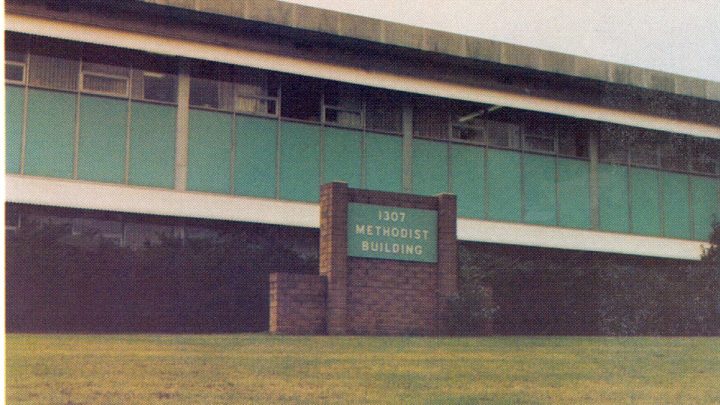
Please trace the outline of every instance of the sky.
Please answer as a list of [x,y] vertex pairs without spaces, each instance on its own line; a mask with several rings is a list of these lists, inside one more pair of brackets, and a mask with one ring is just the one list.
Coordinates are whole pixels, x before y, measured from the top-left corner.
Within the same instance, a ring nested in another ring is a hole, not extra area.
[[506,42],[647,68],[720,82],[720,0],[513,0],[283,0],[289,2],[435,29]]

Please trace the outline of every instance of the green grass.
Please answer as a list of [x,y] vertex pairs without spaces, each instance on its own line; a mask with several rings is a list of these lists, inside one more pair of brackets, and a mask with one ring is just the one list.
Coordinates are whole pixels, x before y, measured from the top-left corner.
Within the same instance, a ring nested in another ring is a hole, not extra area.
[[383,403],[434,404],[512,403],[517,404],[554,403],[618,403],[679,404],[720,403],[720,338],[593,338],[571,337],[411,338],[369,337],[287,337],[263,335],[7,335],[7,403],[70,404],[118,404],[141,403],[195,404],[222,403]]

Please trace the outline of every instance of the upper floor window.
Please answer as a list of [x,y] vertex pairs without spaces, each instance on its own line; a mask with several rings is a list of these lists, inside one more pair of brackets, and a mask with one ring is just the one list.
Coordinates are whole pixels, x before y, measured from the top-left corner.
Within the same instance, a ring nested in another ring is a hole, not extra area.
[[394,133],[402,133],[402,119],[401,94],[375,89],[369,89],[366,93],[366,109],[365,113],[366,129],[371,130]]
[[129,97],[129,87],[130,69],[124,67],[107,65],[97,63],[83,62],[81,74],[81,90],[84,92],[123,97]]
[[190,98],[189,102],[191,106],[259,115],[278,115],[278,109],[279,82],[277,76],[270,72],[247,68],[235,68],[225,65],[203,65],[198,67],[198,71],[190,80]]
[[450,126],[450,111],[449,100],[431,97],[424,97],[418,96],[413,99],[413,137],[441,139],[447,139]]
[[5,79],[7,83],[24,84],[26,80],[26,65],[25,54],[8,51],[7,50],[5,60]]
[[699,139],[693,141],[691,145],[692,152],[691,161],[692,171],[707,174],[718,174],[718,163],[720,159],[720,143],[713,140]]
[[282,83],[282,98],[281,113],[282,117],[306,121],[320,121],[321,115],[322,81],[318,79],[302,76],[296,76],[284,76]]
[[234,93],[234,111],[262,115],[277,115],[278,111],[278,103],[277,99],[279,88],[279,84],[276,76],[270,72],[260,70],[245,68],[239,68],[235,70]]
[[137,70],[133,70],[132,75],[132,95],[134,99],[163,102],[168,103],[177,103],[177,76],[170,74]]
[[536,121],[534,120],[525,124],[523,136],[523,150],[548,153],[555,153],[557,148],[556,145],[556,138],[555,127],[552,122],[542,120]]
[[363,128],[363,111],[362,96],[360,87],[331,82],[325,85],[323,101],[323,115],[326,123],[353,128]]
[[79,61],[48,56],[37,54],[29,54],[28,59],[29,72],[28,82],[30,86],[53,89],[71,91],[76,91],[78,87]]
[[472,103],[466,103],[456,102],[453,107],[452,128],[451,138],[481,144],[485,144],[487,141],[486,137],[487,133],[487,122],[482,119],[491,107],[488,107]]
[[652,167],[658,167],[660,163],[658,151],[658,138],[651,131],[642,131],[638,130],[630,139],[630,162],[636,165]]
[[558,154],[562,156],[588,158],[589,156],[589,146],[588,137],[591,131],[597,130],[593,126],[579,120],[563,120],[558,123],[557,130]]
[[607,124],[603,126],[599,140],[599,148],[598,152],[600,161],[608,163],[627,164],[628,162],[629,131],[625,127]]
[[668,134],[664,134],[663,138],[658,144],[658,149],[660,162],[660,166],[665,169],[680,171],[689,171],[689,140],[687,136],[680,136]]

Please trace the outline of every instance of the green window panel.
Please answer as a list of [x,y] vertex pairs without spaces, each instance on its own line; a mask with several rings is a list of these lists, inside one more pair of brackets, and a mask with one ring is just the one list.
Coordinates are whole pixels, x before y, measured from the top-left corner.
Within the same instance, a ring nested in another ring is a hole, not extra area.
[[433,195],[448,191],[448,145],[444,142],[437,142],[419,139],[413,139],[412,184],[412,189],[414,194]]
[[31,89],[28,96],[28,116],[26,142],[25,174],[42,176],[72,178],[73,174],[74,139],[75,124],[76,98],[74,94]]
[[707,177],[691,176],[692,197],[694,214],[694,221],[695,229],[694,238],[698,240],[708,240],[712,229],[712,221],[717,218],[718,210],[718,180]]
[[16,86],[6,85],[6,91],[5,95],[6,107],[5,121],[6,127],[5,133],[6,159],[6,171],[9,173],[20,173],[20,166],[22,143],[22,127],[24,99],[24,89]]
[[650,169],[636,168],[631,168],[631,188],[632,192],[631,201],[632,233],[659,236],[662,234],[660,211],[660,194],[658,172]]
[[689,206],[689,176],[683,174],[662,172],[663,190],[663,198],[665,229],[665,236],[680,238],[691,239],[692,235],[691,218]]
[[521,219],[521,173],[520,156],[519,152],[492,149],[488,149],[487,176],[488,214],[488,218],[494,220],[519,222]]
[[172,106],[133,102],[131,116],[130,162],[129,173],[129,183],[138,185],[170,188],[174,188],[175,158],[176,107]]
[[524,175],[525,222],[529,223],[547,225],[557,225],[555,177],[555,158],[551,156],[547,156],[530,154],[525,154],[523,167]]
[[558,167],[559,225],[564,227],[579,228],[591,228],[590,200],[589,162],[580,160],[570,159],[558,158],[557,163]]
[[402,192],[402,137],[372,133],[365,133],[366,185],[368,189],[385,191],[398,192]]
[[230,188],[232,121],[232,114],[191,109],[189,115],[188,163],[187,184],[188,190],[222,193],[230,193]]
[[78,177],[82,179],[106,182],[113,182],[120,183],[124,182],[127,128],[128,101],[103,97],[81,96],[80,103],[80,137],[78,157]]
[[627,167],[619,165],[598,164],[599,192],[599,201],[600,229],[606,231],[625,232],[629,232],[628,182]]
[[234,193],[238,194],[271,198],[275,196],[276,180],[276,145],[278,126],[278,120],[238,115],[236,119],[236,129],[237,143],[234,175],[235,179]]
[[359,188],[361,185],[361,143],[362,133],[357,131],[327,127],[324,130],[324,159],[323,183],[335,181],[342,181],[347,182],[350,187]]
[[484,148],[473,146],[455,144],[451,144],[451,159],[452,191],[457,195],[457,205],[458,215],[462,217],[477,218],[484,218]]
[[282,122],[281,127],[280,196],[284,199],[317,202],[319,198],[320,176],[320,127],[313,125],[291,122]]

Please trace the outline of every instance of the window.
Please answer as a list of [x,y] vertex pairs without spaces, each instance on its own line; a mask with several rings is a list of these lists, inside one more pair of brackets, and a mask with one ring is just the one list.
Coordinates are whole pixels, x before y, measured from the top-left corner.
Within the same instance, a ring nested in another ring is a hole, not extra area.
[[549,153],[555,153],[557,149],[556,144],[556,129],[558,122],[561,118],[555,116],[524,111],[520,113],[524,123],[523,138],[523,149],[529,151]]
[[603,127],[599,142],[599,160],[603,162],[611,163],[628,164],[628,132],[626,128],[615,126],[607,125]]
[[692,170],[695,172],[707,174],[718,174],[718,161],[720,157],[720,147],[716,141],[706,140],[695,140],[692,145]]
[[322,82],[317,79],[300,76],[283,76],[281,116],[287,118],[308,121],[320,121]]
[[79,62],[77,61],[52,57],[43,55],[29,54],[29,74],[28,81],[30,86],[53,89],[72,91],[77,90],[78,82]]
[[132,77],[133,77],[132,88],[133,98],[142,100],[163,102],[170,103],[176,103],[177,97],[177,79],[175,75],[164,73],[160,73],[136,70],[133,70]]
[[219,106],[219,82],[212,80],[192,77],[190,80],[190,97],[189,102],[191,106],[217,109]]
[[519,149],[520,145],[520,137],[521,131],[520,126],[516,124],[496,121],[486,121],[484,124],[487,129],[488,137],[488,145],[500,147],[504,148]]
[[537,127],[527,131],[524,135],[524,150],[540,152],[554,153],[556,149],[554,131],[548,127]]
[[5,71],[5,79],[7,83],[25,84],[26,72],[25,54],[13,52],[6,52]]
[[277,115],[278,111],[277,105],[278,85],[278,81],[275,75],[268,72],[254,69],[244,68],[238,68],[235,73],[236,80],[234,84],[234,110],[237,112],[261,115]]
[[453,111],[452,138],[480,144],[486,143],[487,123],[481,119],[487,112],[489,107],[471,103],[456,103],[453,107]]
[[368,130],[394,133],[402,133],[402,120],[401,95],[387,91],[383,91],[371,89],[368,93],[366,104],[366,127]]
[[336,83],[325,83],[323,111],[325,122],[331,124],[345,127],[356,128],[363,128],[362,100],[362,96],[360,88],[353,86]]
[[630,139],[630,160],[632,164],[644,166],[655,167],[659,167],[658,143],[657,138],[650,131],[645,131],[637,130],[637,133]]
[[450,112],[447,100],[437,98],[425,97],[415,97],[413,100],[413,137],[441,139],[447,139],[450,126]]
[[557,130],[558,134],[558,153],[563,156],[589,158],[588,133],[598,131],[586,122],[583,122],[578,120],[564,119],[558,122]]
[[81,90],[85,92],[123,97],[128,97],[129,79],[129,69],[123,67],[106,65],[95,63],[88,63],[84,62],[82,65],[81,80]]
[[682,171],[689,171],[689,145],[690,141],[687,137],[665,134],[664,140],[659,143],[660,164],[662,168],[671,170]]

